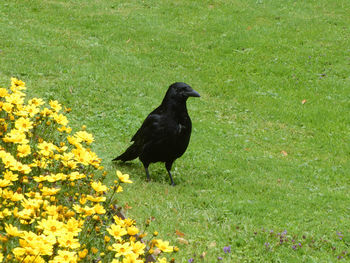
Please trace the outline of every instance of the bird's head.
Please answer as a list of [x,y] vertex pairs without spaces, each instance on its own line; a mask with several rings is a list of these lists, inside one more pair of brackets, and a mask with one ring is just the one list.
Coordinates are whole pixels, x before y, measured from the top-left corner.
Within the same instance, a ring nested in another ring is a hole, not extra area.
[[188,84],[181,82],[177,82],[170,85],[166,94],[166,98],[178,101],[185,101],[190,97],[200,97],[200,94],[189,86]]

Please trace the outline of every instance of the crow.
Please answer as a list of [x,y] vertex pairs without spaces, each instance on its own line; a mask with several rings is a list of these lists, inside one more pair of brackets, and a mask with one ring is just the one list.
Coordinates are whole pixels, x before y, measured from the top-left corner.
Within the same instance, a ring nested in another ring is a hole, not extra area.
[[189,97],[200,97],[199,93],[191,88],[188,84],[181,82],[177,82],[170,85],[160,106],[151,112],[144,121],[142,125],[131,139],[133,143],[124,153],[112,160],[113,161],[121,160],[123,162],[132,160],[138,157],[144,167],[148,182],[150,179],[148,168],[150,163],[164,162],[167,171],[171,181],[171,185],[175,185],[170,171],[174,161],[183,155],[187,148],[190,140],[192,125],[191,120],[187,111],[186,102]]

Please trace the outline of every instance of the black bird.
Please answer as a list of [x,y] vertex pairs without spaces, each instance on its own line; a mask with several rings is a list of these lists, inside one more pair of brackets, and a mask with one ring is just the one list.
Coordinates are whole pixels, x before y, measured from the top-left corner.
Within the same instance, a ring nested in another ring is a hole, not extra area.
[[191,88],[187,83],[177,82],[170,85],[160,106],[151,112],[144,121],[142,125],[132,138],[133,144],[122,154],[112,161],[120,160],[124,162],[139,158],[145,169],[147,180],[151,180],[148,169],[150,163],[160,162],[164,162],[172,184],[175,185],[170,171],[174,161],[183,155],[187,148],[190,140],[192,125],[191,120],[187,111],[186,102],[189,97],[200,97],[200,94]]

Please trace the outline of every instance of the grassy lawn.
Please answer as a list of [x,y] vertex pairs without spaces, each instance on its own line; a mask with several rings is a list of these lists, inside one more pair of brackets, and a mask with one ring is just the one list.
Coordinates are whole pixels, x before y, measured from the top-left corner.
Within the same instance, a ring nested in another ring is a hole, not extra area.
[[[27,82],[29,96],[38,96],[48,99],[56,99],[73,110],[70,114],[71,126],[77,128],[84,124],[95,136],[95,150],[102,159],[110,174],[109,180],[113,181],[115,166],[109,161],[126,149],[132,136],[150,111],[159,105],[169,84],[176,81],[186,82],[201,94],[201,99],[188,99],[188,108],[193,124],[192,138],[188,149],[184,156],[175,162],[172,170],[177,187],[171,187],[164,165],[156,164],[150,166],[152,181],[146,184],[143,166],[138,160],[125,165],[118,164],[118,169],[130,175],[135,184],[128,186],[119,203],[128,206],[127,214],[136,219],[141,227],[148,218],[153,220],[147,232],[159,231],[160,237],[180,247],[180,251],[173,255],[177,262],[187,262],[191,257],[196,262],[216,262],[220,256],[223,262],[332,262],[350,259],[350,208],[349,204],[350,140],[350,2],[346,0],[293,1],[289,0],[138,1],[80,0],[73,1],[53,0],[4,0],[0,5],[0,86],[8,86],[10,77],[14,76]],[[231,253],[223,253],[224,246],[231,246]]]

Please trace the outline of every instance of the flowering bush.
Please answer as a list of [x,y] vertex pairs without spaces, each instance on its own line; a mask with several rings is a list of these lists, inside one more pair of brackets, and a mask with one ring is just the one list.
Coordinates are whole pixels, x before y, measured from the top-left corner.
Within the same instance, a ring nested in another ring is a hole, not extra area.
[[[172,252],[173,248],[168,242],[157,239],[145,240],[146,233],[141,233],[132,219],[123,217],[115,203],[114,195],[123,191],[122,184],[131,183],[128,175],[117,171],[115,184],[109,188],[102,182],[107,173],[101,165],[101,160],[89,147],[94,140],[92,135],[83,129],[71,135],[71,129],[68,125],[68,120],[64,113],[70,110],[62,107],[57,101],[50,101],[47,107],[43,99],[35,98],[26,101],[25,83],[12,77],[10,89],[0,88],[0,242],[0,262],[48,262],[52,263],[67,262],[96,262],[131,263],[148,261],[152,254],[158,256],[163,252]],[[168,262],[164,256],[157,262]]]

